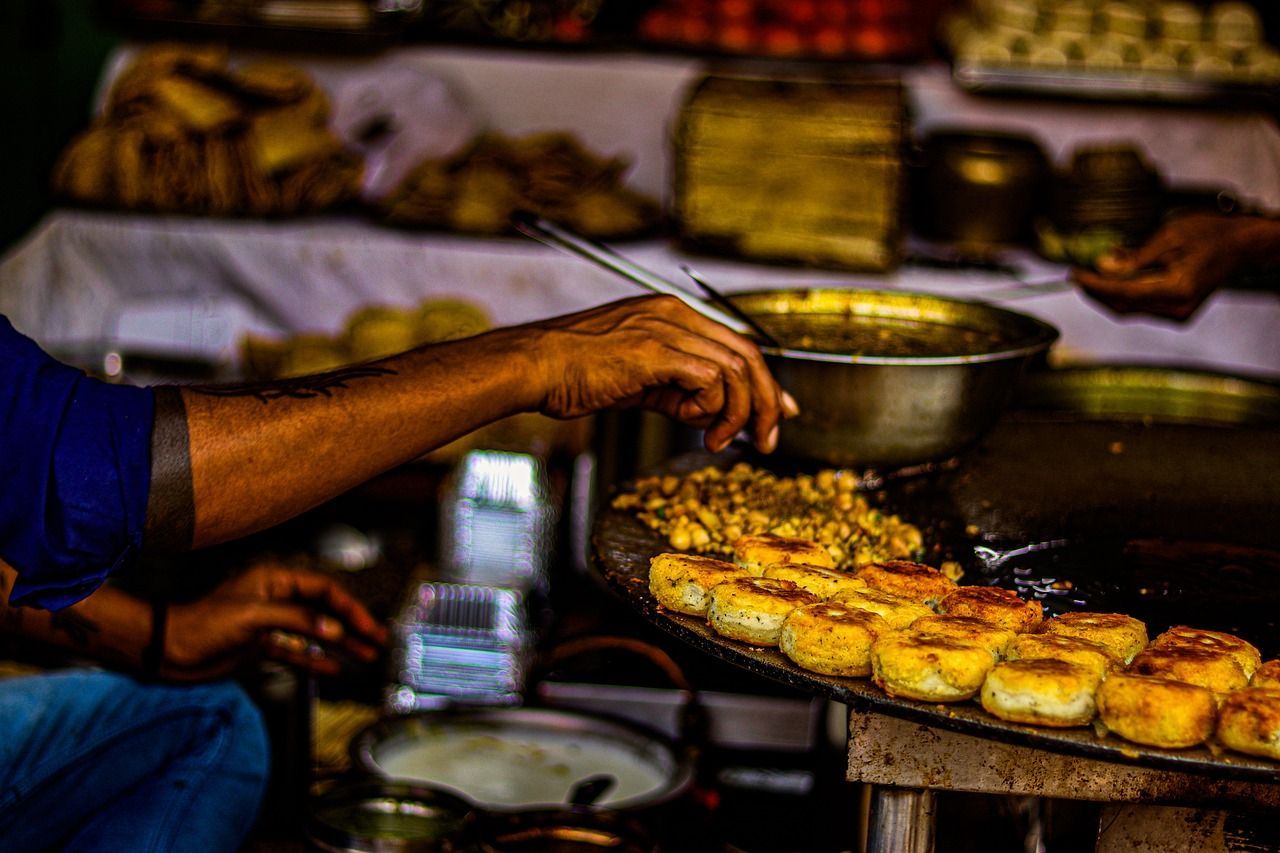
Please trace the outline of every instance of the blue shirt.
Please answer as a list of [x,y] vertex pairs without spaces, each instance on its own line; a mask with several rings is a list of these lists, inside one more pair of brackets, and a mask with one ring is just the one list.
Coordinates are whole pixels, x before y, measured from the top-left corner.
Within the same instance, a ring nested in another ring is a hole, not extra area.
[[135,559],[141,549],[150,479],[150,441],[155,403],[150,389],[105,384],[53,359],[0,315],[0,557],[17,571],[19,577],[10,593],[10,603],[58,609],[77,602],[99,587],[106,577]]

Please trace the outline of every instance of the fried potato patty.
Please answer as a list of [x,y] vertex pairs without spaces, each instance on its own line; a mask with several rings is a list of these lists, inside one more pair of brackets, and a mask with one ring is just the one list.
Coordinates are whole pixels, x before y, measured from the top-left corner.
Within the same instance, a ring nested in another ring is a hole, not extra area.
[[1041,603],[1035,600],[1024,600],[1014,591],[996,587],[964,586],[958,588],[943,599],[939,606],[939,612],[948,615],[973,617],[1021,633],[1035,628],[1042,621],[1043,613]]
[[871,673],[871,648],[876,639],[892,630],[887,622],[876,614],[829,602],[823,602],[797,607],[785,618],[780,631],[779,647],[783,654],[805,669],[828,675],[852,677],[865,677]]
[[869,563],[858,568],[856,576],[862,579],[872,588],[907,598],[932,607],[957,588],[956,584],[938,570],[923,564],[902,560]]
[[1127,671],[1141,675],[1154,676],[1201,686],[1218,693],[1225,693],[1245,687],[1249,683],[1249,679],[1235,658],[1225,653],[1214,651],[1198,646],[1153,646],[1136,655]]
[[1007,660],[1053,660],[1062,661],[1085,667],[1101,680],[1119,663],[1113,651],[1098,643],[1074,637],[1038,633],[1017,635],[1006,652]]
[[1280,690],[1258,687],[1251,687],[1234,692],[1227,696],[1220,708],[1217,729],[1218,740],[1225,746],[1239,752],[1280,760]]
[[867,584],[849,573],[798,563],[765,566],[762,577],[787,580],[823,599],[829,599],[842,591],[866,588]]
[[842,591],[833,597],[832,601],[857,609],[874,613],[881,616],[895,629],[906,628],[919,618],[934,614],[929,608],[912,600],[869,588]]
[[888,560],[883,562],[871,562],[864,566],[859,566],[856,575],[867,582],[868,587],[890,593],[933,607],[956,589],[956,582],[932,567],[908,560]]
[[1127,664],[1147,646],[1147,629],[1143,622],[1125,614],[1109,613],[1076,612],[1063,614],[1044,622],[1042,628],[1043,633],[1078,638],[1098,643],[1110,649],[1120,662]]
[[1003,659],[1007,648],[1017,635],[1013,631],[972,617],[939,615],[921,616],[911,624],[911,630],[917,633],[949,637],[977,642],[987,647],[996,660]]
[[1125,673],[1117,673],[1108,677],[1099,688],[1096,697],[1099,715],[1107,728],[1128,740],[1145,745],[1168,748],[1185,748],[1203,743],[1214,730],[1216,703],[1213,692],[1201,686],[1159,678]]
[[934,635],[895,633],[879,637],[872,647],[872,676],[874,683],[890,695],[931,702],[954,702],[973,698],[995,661],[987,647],[978,642]]
[[675,553],[666,553],[650,558],[649,589],[659,603],[670,610],[691,615],[703,616],[707,613],[710,589],[728,580],[750,577],[746,570],[727,562],[707,557]]
[[778,644],[782,624],[788,614],[797,607],[820,602],[818,597],[785,580],[746,577],[721,583],[710,590],[707,619],[715,631],[726,637],[755,645],[774,646]]
[[1275,689],[1280,689],[1280,660],[1269,660],[1261,664],[1254,673],[1250,682],[1251,686]]
[[1243,639],[1227,633],[1183,626],[1176,626],[1158,635],[1151,645],[1155,648],[1196,648],[1231,655],[1240,666],[1247,678],[1251,677],[1261,662],[1261,654],[1257,648]]
[[734,563],[745,568],[755,577],[761,576],[765,567],[780,564],[797,563],[829,569],[835,568],[835,562],[825,546],[811,540],[767,534],[744,535],[733,542]]
[[1100,675],[1089,667],[1060,660],[1044,659],[1024,659],[996,664],[987,675],[981,690],[981,704],[985,710],[997,717],[1014,722],[1056,727],[1086,726],[1096,715],[1095,694],[1101,681]]

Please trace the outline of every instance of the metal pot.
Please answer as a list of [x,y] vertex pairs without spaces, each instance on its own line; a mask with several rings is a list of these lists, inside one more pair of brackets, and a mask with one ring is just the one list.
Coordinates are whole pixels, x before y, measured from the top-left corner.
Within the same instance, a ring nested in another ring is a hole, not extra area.
[[693,782],[693,767],[689,755],[660,737],[628,724],[587,714],[545,709],[520,708],[459,710],[395,718],[372,725],[352,741],[353,764],[377,776],[427,784],[453,792],[479,807],[496,813],[564,808],[585,780],[613,777],[594,803],[615,810],[642,810],[667,804],[682,795]]
[[955,241],[971,246],[1031,242],[1031,224],[1041,209],[1051,172],[1048,160],[1040,146],[1030,138],[1003,134],[951,131],[932,133],[921,146],[921,164],[915,175],[915,222],[923,234],[936,239]]
[[883,330],[907,336],[910,354],[876,354],[874,346],[867,352],[818,352],[794,348],[763,350],[776,379],[797,399],[802,413],[781,429],[779,447],[784,453],[840,465],[874,466],[890,469],[948,458],[973,444],[993,425],[1008,402],[1025,365],[1055,342],[1059,332],[1041,320],[986,304],[917,293],[862,290],[809,289],[764,291],[733,296],[735,303],[787,344],[778,330],[781,323],[792,326],[807,316],[815,325]]

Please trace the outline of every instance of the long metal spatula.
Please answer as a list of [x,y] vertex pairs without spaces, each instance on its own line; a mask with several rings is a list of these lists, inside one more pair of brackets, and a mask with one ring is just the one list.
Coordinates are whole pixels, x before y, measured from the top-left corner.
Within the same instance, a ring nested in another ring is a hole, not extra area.
[[528,212],[518,212],[512,216],[512,224],[522,233],[545,244],[586,259],[630,281],[656,293],[675,296],[703,315],[724,325],[740,334],[754,336],[755,332],[750,325],[662,276],[631,261],[603,245],[588,239],[544,218]]

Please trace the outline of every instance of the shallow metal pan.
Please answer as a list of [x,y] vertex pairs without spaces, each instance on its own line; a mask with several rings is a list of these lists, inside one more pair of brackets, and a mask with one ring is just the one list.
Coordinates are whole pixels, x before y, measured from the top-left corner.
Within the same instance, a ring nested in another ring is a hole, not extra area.
[[[1227,429],[1197,424],[1065,422],[1020,415],[1003,421],[983,443],[959,463],[928,475],[889,483],[883,496],[891,506],[930,528],[925,538],[968,564],[966,583],[1013,583],[1019,561],[1010,560],[988,574],[975,565],[974,544],[999,552],[1058,538],[1101,548],[1112,536],[1160,538],[1172,534],[1190,541],[1236,543],[1274,554],[1280,546],[1272,515],[1280,502],[1280,480],[1269,475],[1280,467],[1280,432]],[[775,650],[753,648],[720,638],[701,620],[660,610],[647,589],[648,557],[668,549],[661,537],[626,513],[604,508],[597,521],[592,544],[602,577],[644,618],[662,630],[722,660],[813,694],[823,695],[865,711],[883,713],[937,727],[1069,754],[1209,776],[1280,783],[1280,764],[1233,754],[1215,754],[1207,748],[1164,750],[1132,744],[1115,737],[1099,738],[1092,729],[1054,730],[1010,723],[988,715],[977,704],[932,705],[890,698],[866,680],[820,676],[797,667]],[[1127,570],[1122,560],[1106,565],[1111,584],[1079,585],[1076,597],[1045,601],[1048,609],[1134,610],[1124,597],[1137,581],[1117,575]],[[1189,612],[1203,615],[1192,624],[1228,629],[1201,600],[1185,602]],[[665,469],[681,473],[712,462],[704,453],[672,460]],[[1258,579],[1272,599],[1280,594],[1280,575]],[[1263,614],[1272,608],[1265,595],[1252,601]],[[1274,622],[1253,626],[1274,635]],[[964,533],[971,524],[981,528],[977,538]],[[1020,576],[1033,579],[1040,566]],[[779,460],[769,464],[785,469],[789,463]],[[1274,642],[1264,652],[1277,653]]]

